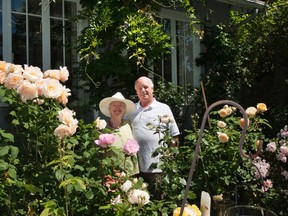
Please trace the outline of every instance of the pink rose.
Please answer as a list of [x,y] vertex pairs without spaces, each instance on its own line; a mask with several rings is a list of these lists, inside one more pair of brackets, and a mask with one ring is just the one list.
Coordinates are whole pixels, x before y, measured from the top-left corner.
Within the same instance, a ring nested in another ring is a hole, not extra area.
[[132,139],[128,139],[126,143],[123,148],[124,152],[126,153],[124,154],[130,155],[134,155],[138,152],[140,147],[139,146],[138,142],[136,140]]
[[117,137],[113,134],[101,134],[99,137],[99,139],[94,141],[96,145],[100,145],[98,146],[103,147],[105,148],[111,145],[115,142],[116,138]]

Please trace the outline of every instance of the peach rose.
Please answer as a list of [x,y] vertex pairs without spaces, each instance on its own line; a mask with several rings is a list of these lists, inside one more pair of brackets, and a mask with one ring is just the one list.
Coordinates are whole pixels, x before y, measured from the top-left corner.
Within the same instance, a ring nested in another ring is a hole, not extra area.
[[22,85],[17,89],[17,93],[20,94],[20,97],[23,102],[26,102],[28,100],[32,100],[38,97],[38,90],[37,86],[33,83],[31,83],[28,81],[24,81]]
[[[244,128],[244,124],[245,122],[244,118],[242,118],[239,120],[239,124],[242,129]],[[248,119],[247,126],[248,128],[249,126],[250,122],[248,118],[247,121]]]
[[218,138],[221,143],[225,143],[229,141],[229,138],[227,134],[226,133],[218,132],[217,131]]
[[10,89],[16,89],[20,86],[21,86],[24,79],[22,75],[22,74],[13,73],[9,73],[5,79],[4,78],[4,83],[5,87],[9,88]]

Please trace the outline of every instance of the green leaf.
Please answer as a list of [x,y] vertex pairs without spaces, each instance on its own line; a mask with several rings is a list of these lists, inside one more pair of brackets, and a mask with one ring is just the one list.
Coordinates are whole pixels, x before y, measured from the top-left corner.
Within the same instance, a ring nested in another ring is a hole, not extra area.
[[93,199],[94,195],[92,191],[90,190],[85,193],[86,198],[90,200]]
[[9,150],[10,147],[8,146],[2,146],[4,147],[0,147],[0,156],[3,156],[8,154]]
[[12,142],[14,142],[14,137],[11,133],[7,133],[3,130],[0,130],[0,132],[1,136],[7,139]]
[[14,179],[18,178],[17,177],[17,173],[15,169],[14,168],[10,168],[9,167],[8,172],[11,178],[12,177]]
[[17,157],[19,153],[19,148],[15,146],[10,146],[11,152],[11,156],[13,160],[14,158],[14,161]]
[[55,174],[57,180],[59,181],[63,179],[64,177],[64,171],[62,170],[57,170]]
[[0,171],[7,170],[9,168],[9,164],[8,163],[3,161],[4,162],[0,162]]

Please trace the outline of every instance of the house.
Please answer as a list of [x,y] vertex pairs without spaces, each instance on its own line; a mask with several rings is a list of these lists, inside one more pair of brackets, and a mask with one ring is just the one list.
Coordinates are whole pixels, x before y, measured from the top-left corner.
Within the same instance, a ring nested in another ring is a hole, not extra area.
[[[50,69],[59,68],[59,66],[67,66],[70,72],[70,81],[73,80],[73,62],[77,61],[77,56],[72,46],[83,25],[72,22],[71,19],[81,9],[80,0],[58,0],[54,1],[48,0],[0,0],[0,59],[9,62],[17,64],[39,66],[43,71]],[[202,69],[196,66],[194,60],[201,51],[200,39],[198,36],[192,35],[189,26],[189,21],[184,12],[180,10],[167,9],[163,8],[158,15],[165,23],[165,31],[172,36],[172,43],[176,49],[173,49],[168,59],[159,63],[156,72],[175,84],[183,86],[190,84],[198,87],[201,70]],[[207,0],[207,7],[203,8],[200,1],[191,1],[197,12],[197,19],[203,21],[209,19],[212,24],[228,22],[228,12],[233,9],[252,13],[265,7],[265,2],[258,0]],[[10,108],[4,103],[0,103],[0,128],[9,129],[5,119]]]

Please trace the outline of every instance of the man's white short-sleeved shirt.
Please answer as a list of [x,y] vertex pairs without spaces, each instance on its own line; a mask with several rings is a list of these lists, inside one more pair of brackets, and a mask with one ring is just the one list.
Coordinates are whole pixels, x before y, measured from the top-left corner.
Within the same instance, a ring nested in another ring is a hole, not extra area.
[[[163,134],[156,133],[155,128],[160,126],[159,117],[167,115],[174,119],[172,112],[169,106],[166,104],[159,102],[155,99],[148,108],[141,107],[140,102],[136,103],[136,111],[133,113],[126,116],[126,117],[131,123],[134,138],[136,139],[140,146],[140,149],[138,153],[139,164],[141,172],[161,172],[161,169],[157,168],[156,169],[156,165],[159,161],[159,155],[152,158],[152,153],[160,146],[159,141],[163,136]],[[169,131],[171,136],[175,136],[179,135],[179,130],[175,120],[174,122],[169,124]],[[155,127],[152,129],[146,125],[151,125],[151,124]]]

